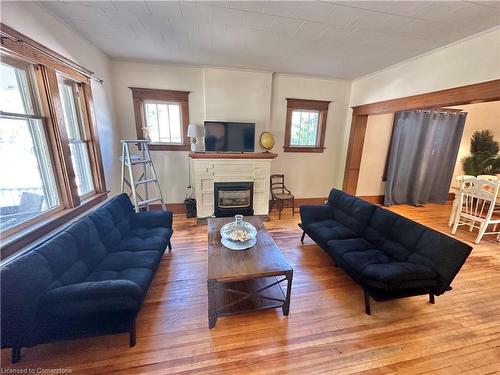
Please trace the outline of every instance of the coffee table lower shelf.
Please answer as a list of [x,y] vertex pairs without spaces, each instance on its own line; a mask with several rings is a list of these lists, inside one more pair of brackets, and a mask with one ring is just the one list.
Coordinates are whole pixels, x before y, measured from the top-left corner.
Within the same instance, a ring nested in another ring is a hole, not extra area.
[[231,282],[220,282],[216,280],[208,280],[208,295],[209,309],[208,313],[209,323],[209,328],[214,328],[218,316],[225,316],[271,308],[283,308],[283,315],[288,315],[290,301],[289,292],[285,294],[280,285],[283,282],[287,281],[287,289],[291,287],[292,277],[291,271],[290,274],[270,277],[265,277],[247,280]]

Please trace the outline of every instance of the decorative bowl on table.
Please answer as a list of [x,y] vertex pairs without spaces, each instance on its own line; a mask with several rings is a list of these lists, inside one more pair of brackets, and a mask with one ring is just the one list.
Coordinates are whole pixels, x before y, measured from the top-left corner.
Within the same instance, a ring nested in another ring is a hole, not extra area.
[[243,215],[235,215],[235,221],[226,224],[220,229],[221,239],[221,243],[227,248],[234,250],[244,250],[248,249],[252,247],[256,244],[257,238],[256,239],[257,232],[256,228],[251,224],[247,222],[243,221]]

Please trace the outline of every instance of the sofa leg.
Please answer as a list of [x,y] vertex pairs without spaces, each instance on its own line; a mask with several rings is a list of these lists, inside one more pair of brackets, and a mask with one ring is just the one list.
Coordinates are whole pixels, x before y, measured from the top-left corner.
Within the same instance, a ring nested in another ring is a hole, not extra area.
[[13,347],[12,349],[11,358],[11,362],[12,364],[16,363],[20,360],[21,356],[21,348],[19,347]]
[[135,318],[131,323],[129,333],[129,345],[130,347],[134,347],[136,344],[136,325]]
[[435,297],[433,293],[429,293],[429,301],[431,304],[435,304]]
[[364,289],[364,294],[365,308],[365,312],[367,315],[371,315],[371,311],[370,304],[369,295],[367,291],[365,290]]
[[169,251],[173,250],[172,249],[171,241],[169,239],[168,245],[167,246]]
[[304,230],[301,237],[301,243],[304,243],[305,234],[306,234]]

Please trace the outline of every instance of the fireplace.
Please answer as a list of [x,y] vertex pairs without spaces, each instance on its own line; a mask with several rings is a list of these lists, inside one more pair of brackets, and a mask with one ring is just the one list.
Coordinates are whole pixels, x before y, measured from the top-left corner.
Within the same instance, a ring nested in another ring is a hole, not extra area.
[[239,214],[249,216],[254,214],[253,205],[253,182],[214,182],[214,215],[217,217],[227,217]]

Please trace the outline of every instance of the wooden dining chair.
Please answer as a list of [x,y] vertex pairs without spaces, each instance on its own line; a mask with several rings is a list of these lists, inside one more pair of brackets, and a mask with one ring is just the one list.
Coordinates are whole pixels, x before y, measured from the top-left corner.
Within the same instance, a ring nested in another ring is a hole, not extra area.
[[477,178],[483,180],[487,180],[491,182],[495,182],[498,181],[498,177],[495,175],[478,175]]
[[[469,227],[469,232],[475,228],[478,229],[478,235],[474,241],[477,245],[485,234],[493,234],[497,235],[497,241],[500,241],[500,230],[496,230],[500,222],[500,215],[495,206],[500,189],[500,183],[474,178],[465,178],[460,181],[460,185],[458,209],[452,231],[452,235],[456,233],[458,226],[465,225]],[[494,226],[491,231],[487,231],[490,225]]]
[[291,205],[292,211],[293,216],[295,211],[294,206],[294,196],[291,194],[290,190],[286,188],[284,181],[284,174],[275,174],[270,176],[270,182],[271,202],[270,213],[276,203],[278,209],[279,219],[281,219],[281,213],[286,203],[287,204]]
[[466,178],[475,178],[475,176],[469,175],[458,175],[456,178],[457,186],[452,188],[455,190],[455,197],[452,205],[452,209],[450,215],[448,223],[449,228],[450,227],[454,224],[458,210],[459,198],[459,192],[460,186],[459,188],[460,181]]

